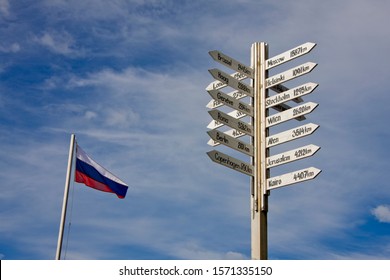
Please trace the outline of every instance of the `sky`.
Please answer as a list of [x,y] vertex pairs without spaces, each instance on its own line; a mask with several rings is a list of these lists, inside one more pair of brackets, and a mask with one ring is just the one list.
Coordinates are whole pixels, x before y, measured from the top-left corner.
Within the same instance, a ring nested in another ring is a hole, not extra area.
[[390,78],[387,53],[390,46],[389,12],[390,2],[383,0],[276,1],[266,0],[182,0],[112,0],[0,0],[0,259],[46,260],[55,259],[71,133],[75,133],[77,142],[87,154],[130,186],[126,198],[121,200],[113,194],[100,192],[77,183],[71,182],[62,258],[71,260],[92,259],[142,260],[147,259],[250,259],[250,177],[210,161],[206,153],[214,149],[249,162],[249,157],[222,146],[208,146],[207,124],[212,120],[206,107],[211,98],[205,89],[214,79],[207,70],[217,68],[230,74],[234,72],[213,60],[207,52],[218,50],[250,66],[252,43],[267,42],[270,58],[307,42],[318,44],[310,53],[270,70],[272,76],[306,62],[319,64],[312,72],[283,84],[290,88],[311,82],[320,84],[313,93],[303,97],[304,101],[319,103],[318,107],[302,121],[290,120],[269,130],[273,134],[311,122],[321,126],[312,135],[272,148],[269,153],[276,154],[310,144],[322,147],[314,156],[271,169],[271,177],[313,166],[322,170],[316,179],[270,191],[268,218],[268,257],[273,260],[284,259],[291,260],[390,259],[390,186],[386,179],[389,171],[389,143],[390,97],[387,87]]

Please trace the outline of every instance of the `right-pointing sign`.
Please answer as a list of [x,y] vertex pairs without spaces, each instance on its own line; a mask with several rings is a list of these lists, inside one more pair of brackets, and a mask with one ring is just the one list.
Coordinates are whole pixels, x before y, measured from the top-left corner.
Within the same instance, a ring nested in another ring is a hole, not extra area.
[[299,57],[306,54],[312,50],[316,45],[315,43],[307,42],[283,53],[273,57],[266,60],[266,68],[267,70],[279,65],[280,65],[291,60]]
[[314,89],[319,85],[315,83],[307,83],[289,90],[285,91],[273,96],[266,98],[266,108],[269,108],[283,103],[297,98],[308,94],[314,91]]
[[299,77],[312,71],[317,65],[317,64],[312,62],[308,62],[303,64],[276,75],[273,76],[266,79],[265,84],[266,82],[266,88],[270,88],[274,86],[293,79]]
[[313,133],[319,126],[319,125],[311,123],[301,126],[276,134],[267,137],[266,140],[266,147],[268,148],[294,140],[303,137],[307,136]]
[[317,103],[311,102],[307,102],[307,103],[292,108],[282,112],[270,116],[266,118],[266,127],[270,127],[275,125],[289,120],[303,115],[311,113],[318,105]]
[[292,150],[286,152],[271,156],[266,159],[266,167],[269,168],[274,167],[291,162],[305,158],[312,156],[320,149],[320,147],[312,144]]
[[310,167],[305,169],[304,169],[274,177],[267,179],[267,190],[270,190],[301,182],[313,179],[321,172],[321,170],[314,167]]

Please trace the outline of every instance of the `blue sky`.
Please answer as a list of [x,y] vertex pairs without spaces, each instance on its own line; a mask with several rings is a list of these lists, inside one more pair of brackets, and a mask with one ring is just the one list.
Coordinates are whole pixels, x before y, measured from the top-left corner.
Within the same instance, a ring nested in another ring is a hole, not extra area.
[[[320,86],[303,100],[320,104],[303,122],[290,121],[271,130],[275,133],[309,122],[319,124],[320,128],[312,135],[275,148],[272,152],[277,153],[309,144],[321,146],[316,156],[273,169],[270,174],[277,175],[311,166],[322,169],[322,173],[314,180],[271,191],[269,202],[269,259],[390,259],[390,187],[386,178],[390,169],[388,144],[389,132],[388,53],[390,38],[388,14],[390,2],[381,0],[280,1],[260,0],[215,1],[69,0],[0,0],[0,178],[0,259],[55,259],[70,137],[74,132],[80,146],[94,159],[130,185],[126,199],[120,200],[114,195],[97,191],[76,183],[71,184],[68,218],[65,234],[66,249],[63,256],[69,259],[250,259],[249,177],[211,162],[206,153],[214,148],[208,146],[207,124],[211,121],[206,105],[211,99],[205,88],[213,79],[207,70],[213,68],[230,71],[212,60],[207,51],[216,49],[250,65],[250,49],[253,42],[268,42],[271,57],[308,41],[318,45],[307,55],[272,70],[273,75],[309,60],[319,64],[313,72],[285,85],[291,87],[308,82],[316,82]],[[217,147],[223,152],[234,155],[231,149]]]

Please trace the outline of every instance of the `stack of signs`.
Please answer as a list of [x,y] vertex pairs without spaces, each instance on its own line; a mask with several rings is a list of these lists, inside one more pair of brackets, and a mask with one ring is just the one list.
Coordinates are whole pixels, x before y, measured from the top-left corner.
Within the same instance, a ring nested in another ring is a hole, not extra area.
[[[211,139],[208,144],[214,147],[222,144],[245,154],[250,157],[254,157],[254,148],[252,144],[240,140],[239,138],[245,135],[255,137],[253,125],[242,120],[245,116],[254,117],[254,109],[252,105],[241,100],[247,97],[254,97],[254,88],[248,83],[243,82],[246,78],[253,79],[256,70],[238,61],[219,51],[208,52],[214,60],[235,71],[232,75],[218,69],[210,69],[210,73],[216,80],[206,88],[212,99],[207,105],[210,114],[213,120],[208,126]],[[309,82],[290,89],[284,86],[283,83],[309,73],[316,67],[316,63],[308,62],[265,79],[265,88],[273,90],[276,94],[265,99],[265,109],[272,108],[279,112],[266,117],[266,128],[271,127],[292,119],[305,120],[305,116],[313,111],[319,105],[313,102],[308,102],[291,108],[286,102],[291,101],[298,103],[303,102],[302,97],[311,93],[315,90],[318,84]],[[312,156],[321,148],[311,144],[268,157],[263,167],[267,169]],[[273,189],[315,178],[321,171],[314,167],[304,169],[267,179],[267,190]],[[268,136],[265,140],[267,149],[280,144],[312,134],[319,126],[313,123],[309,123],[283,132]],[[251,164],[238,159],[213,149],[208,154],[212,161],[243,173],[250,176],[254,176],[255,167]],[[266,60],[264,69],[266,71],[310,52],[317,45],[313,43],[306,43]],[[230,107],[233,111],[226,113],[217,108],[223,106]],[[232,87],[234,91],[226,93],[221,90],[226,87]],[[219,128],[225,125],[231,129],[223,132]],[[261,120],[253,119],[254,124]],[[259,73],[264,76],[267,73]]]

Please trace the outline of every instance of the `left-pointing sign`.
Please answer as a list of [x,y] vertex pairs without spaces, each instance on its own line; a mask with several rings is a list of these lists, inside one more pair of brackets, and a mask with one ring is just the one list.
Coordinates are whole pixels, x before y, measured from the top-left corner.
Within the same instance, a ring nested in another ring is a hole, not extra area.
[[240,172],[250,176],[253,176],[254,172],[254,168],[253,165],[249,164],[230,156],[216,150],[213,150],[207,153],[210,158],[212,161]]
[[210,90],[212,91],[208,91],[208,92],[212,98],[232,108],[242,112],[248,115],[253,116],[253,107],[250,105],[246,103],[242,102],[237,99],[230,96],[220,91],[216,90]]
[[[218,80],[210,83],[206,88],[206,90],[219,89],[221,89],[227,86],[227,84],[222,82]],[[234,73],[229,76],[241,81],[248,78],[247,77],[247,76],[241,73],[237,72]]]
[[[240,119],[246,116],[247,115],[237,110],[235,110],[226,114],[236,119]],[[225,124],[219,121],[214,119],[208,124],[207,128],[212,129],[214,129],[220,127],[224,125]]]
[[241,91],[249,96],[253,97],[254,95],[253,87],[250,86],[246,84],[224,72],[218,69],[214,68],[209,70],[210,74],[216,79],[224,83],[233,88]]
[[[246,135],[246,134],[242,132],[235,129],[231,129],[229,130],[224,132],[224,134],[232,137],[233,138],[238,138]],[[216,141],[212,139],[210,139],[207,144],[214,147],[220,145],[220,142]]]
[[230,68],[231,69],[243,74],[247,76],[248,77],[253,78],[253,72],[254,72],[252,68],[228,56],[217,50],[213,50],[215,51],[210,51],[209,53],[214,60]]
[[214,109],[209,111],[209,113],[213,119],[219,122],[229,126],[229,127],[234,128],[247,134],[253,136],[254,134],[253,127],[252,125],[238,119],[232,117],[227,114],[216,109]]
[[[236,99],[241,99],[246,97],[248,96],[240,91],[236,90],[234,91],[226,94],[229,96]],[[206,105],[207,108],[212,109],[217,108],[224,105],[223,103],[213,99]],[[212,91],[214,90],[208,90],[208,92]]]
[[253,156],[253,146],[243,141],[241,141],[237,139],[236,138],[224,133],[217,130],[212,130],[207,132],[209,135],[213,140],[225,145],[236,150],[246,154],[250,156]]

